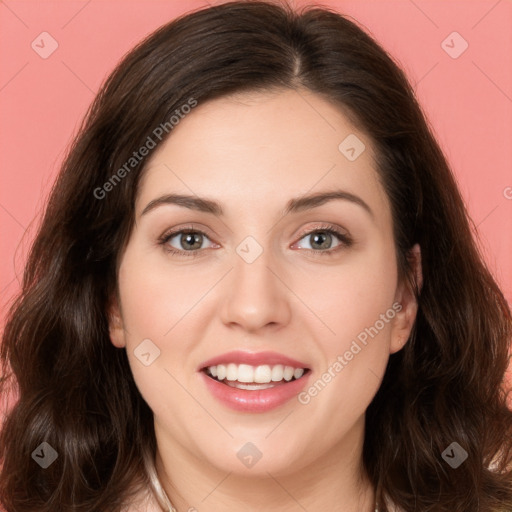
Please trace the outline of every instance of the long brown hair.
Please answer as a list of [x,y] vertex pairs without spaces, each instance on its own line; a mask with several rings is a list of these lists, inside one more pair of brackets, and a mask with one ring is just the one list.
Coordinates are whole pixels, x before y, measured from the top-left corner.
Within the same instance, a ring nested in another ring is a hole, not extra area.
[[[394,234],[400,275],[413,281],[406,252],[417,242],[422,248],[423,281],[416,324],[405,348],[391,356],[382,385],[367,411],[363,463],[376,490],[380,512],[386,512],[388,501],[410,511],[483,512],[512,511],[512,413],[507,407],[504,383],[512,326],[511,312],[473,240],[472,226],[449,166],[432,134],[405,75],[383,49],[354,22],[331,10],[313,6],[297,11],[271,2],[229,2],[180,17],[157,30],[130,52],[114,70],[95,99],[62,166],[25,268],[21,292],[11,309],[2,340],[3,392],[14,389],[19,398],[7,416],[0,437],[0,499],[8,512],[58,511],[117,512],[130,499],[135,483],[148,484],[143,459],[156,451],[152,412],[139,393],[132,376],[125,351],[110,344],[107,311],[117,283],[116,262],[132,230],[136,189],[147,158],[126,169],[119,181],[112,178],[159,127],[192,98],[199,103],[235,92],[284,88],[306,88],[337,105],[370,136],[376,150],[379,176],[392,205]],[[30,455],[44,441],[59,454],[55,462],[43,470]],[[456,470],[440,454],[455,441],[468,455]]]

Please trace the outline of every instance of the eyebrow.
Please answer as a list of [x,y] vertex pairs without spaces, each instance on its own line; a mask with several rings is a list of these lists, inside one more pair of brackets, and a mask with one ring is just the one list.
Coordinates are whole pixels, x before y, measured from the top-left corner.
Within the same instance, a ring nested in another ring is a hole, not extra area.
[[[332,200],[346,200],[361,207],[374,219],[374,213],[365,201],[358,196],[343,190],[331,190],[290,199],[282,213],[283,216],[313,208],[318,207]],[[142,212],[141,216],[160,206],[172,204],[189,209],[212,214],[219,217],[224,215],[224,211],[219,203],[211,199],[198,197],[193,195],[175,194],[168,194],[157,198],[149,202]]]

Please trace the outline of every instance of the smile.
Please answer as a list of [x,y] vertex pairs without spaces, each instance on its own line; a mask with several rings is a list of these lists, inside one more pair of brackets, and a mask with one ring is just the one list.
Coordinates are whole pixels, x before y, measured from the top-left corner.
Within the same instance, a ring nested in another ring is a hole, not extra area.
[[262,365],[254,367],[250,365],[230,363],[226,365],[216,365],[205,368],[201,371],[207,389],[211,395],[224,405],[237,411],[259,413],[266,412],[283,405],[296,396],[303,390],[309,378],[311,370],[304,368],[296,368],[291,366],[277,365]]

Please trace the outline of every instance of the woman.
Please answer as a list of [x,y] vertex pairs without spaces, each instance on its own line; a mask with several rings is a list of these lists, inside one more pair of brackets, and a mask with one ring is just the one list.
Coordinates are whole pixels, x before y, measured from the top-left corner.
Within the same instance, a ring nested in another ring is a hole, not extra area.
[[157,510],[198,511],[280,510],[499,512],[512,510],[512,412],[507,408],[505,384],[512,321],[508,305],[476,249],[461,196],[441,150],[429,130],[405,76],[383,49],[357,26],[335,12],[312,7],[300,12],[265,2],[232,2],[192,13],[160,28],[125,57],[98,94],[60,172],[26,267],[22,291],[11,311],[2,342],[3,370],[10,370],[20,398],[6,419],[0,442],[2,502],[8,512]]

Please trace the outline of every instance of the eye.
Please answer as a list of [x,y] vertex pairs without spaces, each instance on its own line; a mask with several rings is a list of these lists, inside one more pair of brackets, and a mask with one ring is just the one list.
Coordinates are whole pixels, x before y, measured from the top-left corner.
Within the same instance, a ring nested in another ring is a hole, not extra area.
[[[311,251],[330,254],[336,252],[344,247],[349,247],[353,242],[351,238],[348,235],[332,225],[324,225],[311,230],[301,237],[301,238],[297,244],[302,240],[307,240],[306,248],[298,246],[299,249],[305,249]],[[337,245],[332,245],[338,241]]]
[[208,236],[203,232],[199,230],[190,228],[184,228],[182,229],[166,233],[159,239],[159,243],[164,246],[165,250],[173,254],[188,256],[198,256],[201,250],[206,249],[203,245],[205,240],[209,240]]
[[[195,257],[200,255],[205,248],[220,247],[211,241],[208,236],[202,231],[192,227],[187,227],[177,230],[167,232],[159,238],[159,244],[163,246],[166,252],[179,256]],[[338,228],[332,225],[322,225],[303,234],[300,239],[295,245],[300,249],[310,251],[316,254],[332,255],[345,247],[351,246],[353,242],[349,235],[343,232]],[[304,247],[297,245],[302,240],[306,240],[308,246]],[[210,241],[210,245],[206,247],[202,244],[206,241]],[[333,246],[337,240],[337,244]]]

